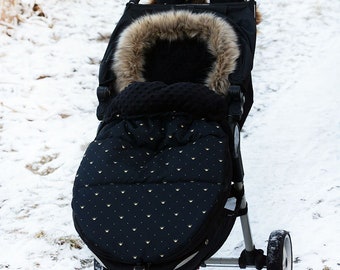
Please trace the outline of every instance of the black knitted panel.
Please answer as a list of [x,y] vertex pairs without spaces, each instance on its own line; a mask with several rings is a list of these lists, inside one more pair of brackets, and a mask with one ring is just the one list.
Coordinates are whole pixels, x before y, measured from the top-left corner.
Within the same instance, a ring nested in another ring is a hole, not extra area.
[[187,112],[195,115],[219,119],[225,117],[227,113],[227,102],[225,97],[217,94],[202,84],[188,83],[177,83],[168,85],[162,82],[137,82],[131,84],[123,91],[113,99],[110,110],[107,110],[111,113],[106,118],[111,118],[111,115],[119,113],[123,116],[141,115],[175,111],[180,112]]

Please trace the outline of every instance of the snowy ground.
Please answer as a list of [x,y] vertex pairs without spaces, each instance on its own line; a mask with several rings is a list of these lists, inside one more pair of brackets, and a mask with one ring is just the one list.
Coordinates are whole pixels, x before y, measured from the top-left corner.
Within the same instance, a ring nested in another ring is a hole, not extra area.
[[[0,25],[0,269],[91,269],[91,254],[79,239],[73,227],[70,204],[73,178],[87,144],[93,139],[98,123],[95,116],[97,102],[95,94],[98,66],[105,49],[108,37],[123,10],[125,1],[112,1],[104,0],[97,2],[86,0],[47,0],[39,2],[47,17],[31,17],[14,29],[6,30]],[[265,248],[267,238],[273,229],[287,229],[292,235],[294,251],[294,269],[303,270],[340,269],[340,109],[340,88],[337,81],[340,76],[340,1],[312,0],[278,1],[258,0],[265,19],[260,28],[254,72],[255,104],[245,126],[242,149],[246,174],[245,182],[254,239],[258,248]],[[242,235],[238,222],[229,238],[217,256],[238,256],[242,249]]]

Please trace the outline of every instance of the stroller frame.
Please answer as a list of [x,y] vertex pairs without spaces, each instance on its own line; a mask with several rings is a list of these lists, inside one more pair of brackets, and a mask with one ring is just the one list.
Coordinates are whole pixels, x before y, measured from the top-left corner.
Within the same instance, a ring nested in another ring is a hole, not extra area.
[[240,258],[211,258],[205,262],[205,264],[201,267],[228,266],[238,266],[241,268],[246,268],[246,266],[254,266],[258,269],[262,269],[266,264],[266,257],[263,253],[263,251],[255,248],[251,231],[248,213],[248,207],[244,191],[244,181],[243,183],[244,173],[240,147],[240,132],[238,123],[241,118],[243,111],[244,97],[240,87],[236,86],[231,86],[229,90],[229,94],[231,98],[228,116],[228,123],[234,136],[233,147],[233,156],[234,182],[233,186],[236,192],[241,195],[240,218],[244,241],[245,248],[243,252],[241,253]]
[[252,236],[248,212],[248,204],[244,192],[244,175],[243,166],[240,148],[240,132],[238,123],[243,115],[244,96],[239,86],[231,86],[229,89],[230,100],[228,118],[228,123],[234,136],[233,149],[233,157],[234,181],[233,186],[236,192],[241,195],[240,215],[239,213],[245,248],[242,252],[239,258],[221,258],[213,257],[207,260],[201,267],[238,267],[242,269],[249,267],[254,267],[258,269],[266,268],[270,270],[293,270],[293,259],[291,238],[289,232],[282,230],[277,230],[272,232],[269,238],[267,251],[267,255],[264,255],[264,251],[261,249],[256,249]]

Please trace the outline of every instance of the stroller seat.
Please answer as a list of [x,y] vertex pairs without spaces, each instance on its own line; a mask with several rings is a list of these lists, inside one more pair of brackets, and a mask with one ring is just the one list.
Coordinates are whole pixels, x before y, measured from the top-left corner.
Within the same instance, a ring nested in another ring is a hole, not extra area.
[[79,167],[74,184],[72,206],[75,226],[80,236],[106,269],[133,270],[145,269],[158,270],[195,270],[216,252],[228,237],[237,216],[246,214],[246,205],[241,206],[243,199],[243,187],[237,190],[234,184],[243,182],[242,164],[239,149],[239,128],[242,124],[250,107],[243,114],[244,96],[248,93],[248,106],[252,101],[252,91],[250,71],[252,67],[252,51],[256,41],[244,39],[247,32],[256,33],[254,15],[243,31],[241,26],[246,23],[242,19],[234,21],[225,18],[226,11],[247,17],[254,12],[253,1],[232,2],[225,9],[225,4],[197,5],[138,5],[131,0],[113,34],[101,65],[98,92],[99,104],[97,114],[101,122],[95,139],[88,147]]
[[225,96],[229,87],[228,76],[235,68],[239,52],[236,34],[230,25],[213,14],[197,14],[187,11],[170,11],[145,16],[133,23],[123,31],[119,39],[114,57],[113,70],[117,77],[116,88],[120,93],[110,104],[110,113],[104,119],[105,124],[89,147],[78,172],[73,206],[82,218],[77,221],[78,228],[86,235],[89,243],[96,243],[96,249],[107,252],[101,256],[123,263],[137,264],[146,262],[153,265],[160,264],[170,266],[172,257],[181,256],[184,260],[197,252],[197,245],[207,245],[215,231],[211,222],[217,211],[226,210],[214,208],[217,203],[225,202],[230,190],[231,178],[230,157],[226,146],[229,140],[219,121],[225,119],[228,107]]

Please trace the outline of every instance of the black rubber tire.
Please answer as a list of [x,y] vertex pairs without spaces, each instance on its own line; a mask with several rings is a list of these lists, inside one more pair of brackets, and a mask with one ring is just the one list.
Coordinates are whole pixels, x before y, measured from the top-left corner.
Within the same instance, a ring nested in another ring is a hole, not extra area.
[[267,252],[267,270],[293,270],[293,263],[292,244],[290,235],[287,231],[281,230],[276,230],[278,231],[273,231],[270,235],[268,243]]

